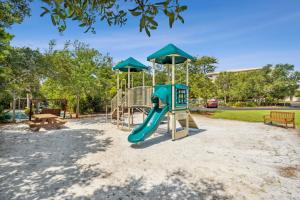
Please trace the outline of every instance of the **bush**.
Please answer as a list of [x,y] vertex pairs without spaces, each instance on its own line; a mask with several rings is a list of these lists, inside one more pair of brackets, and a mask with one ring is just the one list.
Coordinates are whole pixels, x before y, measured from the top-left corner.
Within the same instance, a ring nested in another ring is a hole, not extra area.
[[234,106],[235,103],[233,102],[227,102],[226,105],[227,106],[231,107]]
[[25,108],[24,113],[28,116],[29,116],[30,110],[30,108],[26,107]]
[[235,104],[234,102],[234,107],[244,107],[245,103],[243,102],[236,102]]
[[10,118],[10,116],[6,113],[8,112],[4,113],[3,110],[3,108],[0,108],[1,109],[0,112],[0,122],[4,122],[9,120]]
[[232,107],[256,107],[257,105],[257,103],[255,102],[229,102],[225,105]]
[[254,107],[258,106],[256,102],[246,102],[245,106],[248,107]]

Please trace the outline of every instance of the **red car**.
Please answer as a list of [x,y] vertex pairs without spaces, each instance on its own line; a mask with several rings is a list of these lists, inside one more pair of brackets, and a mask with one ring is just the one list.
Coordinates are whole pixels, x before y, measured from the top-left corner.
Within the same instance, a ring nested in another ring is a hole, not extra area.
[[214,99],[211,99],[207,100],[207,102],[206,107],[209,108],[218,108],[218,100]]

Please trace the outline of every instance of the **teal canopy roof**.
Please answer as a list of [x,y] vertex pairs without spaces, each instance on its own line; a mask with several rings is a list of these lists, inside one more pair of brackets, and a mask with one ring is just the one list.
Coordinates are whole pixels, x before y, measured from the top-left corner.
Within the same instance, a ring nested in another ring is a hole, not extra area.
[[149,61],[153,61],[151,60],[155,59],[155,62],[161,64],[172,64],[172,55],[176,55],[175,58],[175,63],[177,64],[184,63],[187,59],[194,60],[194,57],[185,52],[177,47],[173,44],[168,44],[168,45],[159,50],[151,55],[147,57],[148,62]]
[[124,61],[119,62],[119,63],[111,69],[115,70],[119,70],[125,72],[129,71],[128,70],[129,67],[131,72],[136,72],[144,70],[148,70],[148,67],[141,63],[135,59],[131,57],[130,57]]

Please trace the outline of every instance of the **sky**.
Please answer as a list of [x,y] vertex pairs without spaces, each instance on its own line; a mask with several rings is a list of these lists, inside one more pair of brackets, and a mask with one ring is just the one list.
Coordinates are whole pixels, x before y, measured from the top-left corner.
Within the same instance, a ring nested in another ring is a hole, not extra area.
[[55,39],[57,44],[57,48],[63,47],[64,42],[68,40],[80,40],[99,50],[103,54],[109,53],[114,59],[115,63],[131,56],[146,64],[150,64],[145,60],[148,56],[166,45],[172,43],[194,56],[215,56],[218,60],[217,71],[255,67],[259,67],[269,64],[274,64],[287,63],[295,65],[296,70],[300,71],[300,0],[181,0],[182,4],[188,6],[188,10],[182,13],[186,23],[175,22],[174,26],[171,30],[168,25],[168,19],[163,16],[158,16],[157,20],[159,24],[158,30],[152,32],[150,39],[144,32],[139,32],[139,22],[137,18],[129,17],[126,25],[121,27],[115,26],[110,27],[104,23],[99,22],[95,26],[96,30],[96,34],[90,33],[84,33],[85,29],[80,28],[76,22],[69,22],[67,29],[62,35],[52,24],[49,16],[40,17],[42,2],[36,1],[31,5],[32,12],[31,17],[26,18],[22,24],[15,25],[8,31],[15,35],[11,44],[14,46],[28,46],[32,48],[38,48],[43,51],[48,48],[48,44],[51,39]]

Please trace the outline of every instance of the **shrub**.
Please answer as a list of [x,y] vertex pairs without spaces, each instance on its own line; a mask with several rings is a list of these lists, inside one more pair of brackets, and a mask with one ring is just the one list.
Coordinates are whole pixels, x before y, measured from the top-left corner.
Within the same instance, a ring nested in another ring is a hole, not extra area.
[[245,105],[247,107],[256,107],[257,105],[257,103],[255,102],[246,102]]
[[29,116],[30,110],[30,108],[26,107],[25,108],[24,113],[28,116]]
[[255,102],[243,102],[237,101],[239,102],[229,102],[226,104],[227,106],[236,107],[256,107],[258,104]]
[[235,103],[233,102],[227,102],[226,105],[227,106],[231,107],[234,106]]
[[0,122],[4,122],[10,119],[10,117],[6,112],[5,114],[4,109],[2,105],[0,107]]
[[235,102],[233,106],[236,107],[244,107],[245,103],[243,102]]

